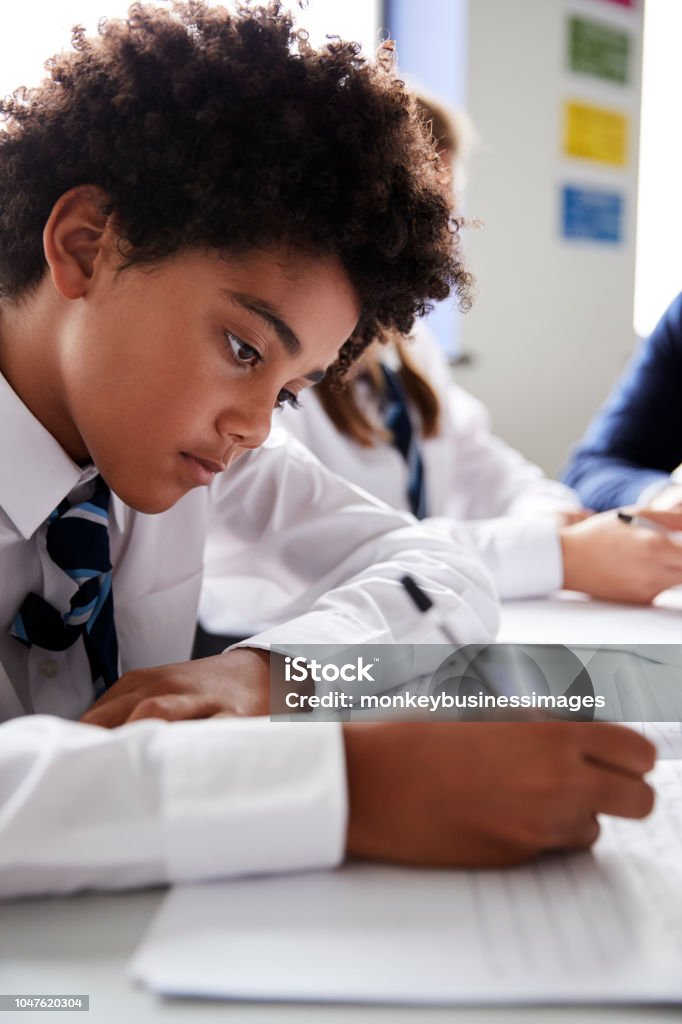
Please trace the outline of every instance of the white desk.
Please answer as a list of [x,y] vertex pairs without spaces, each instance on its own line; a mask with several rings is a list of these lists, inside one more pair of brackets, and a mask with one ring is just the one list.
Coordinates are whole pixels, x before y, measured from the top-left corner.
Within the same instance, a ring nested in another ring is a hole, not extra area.
[[503,1009],[436,1009],[387,1007],[214,1003],[185,1000],[161,1000],[136,987],[126,978],[125,967],[162,897],[162,889],[137,893],[80,896],[67,899],[35,900],[0,905],[0,993],[89,993],[91,1010],[87,1012],[9,1012],[0,1014],[2,1024],[43,1020],[73,1024],[185,1024],[218,1019],[248,1024],[345,1024],[352,1021],[386,1024],[523,1024],[660,1024],[680,1021],[680,1008],[633,1008],[543,1007]]
[[[458,1009],[219,1003],[159,999],[135,987],[127,978],[125,967],[163,895],[162,889],[137,893],[81,896],[67,899],[23,901],[0,905],[0,993],[35,994],[90,994],[90,1013],[32,1011],[29,1018],[18,1012],[0,1013],[0,1024],[23,1020],[77,1021],[101,1024],[152,1022],[191,1024],[204,1019],[222,1019],[257,1024],[306,1024],[319,1021],[324,1024],[361,1020],[377,1024],[456,1022],[463,1024],[605,1024],[680,1021],[680,1008],[566,1007],[562,1008]],[[504,610],[500,638],[503,642],[598,643],[682,643],[682,590],[660,597],[657,610],[588,603],[573,595],[547,600],[510,603]]]
[[506,643],[611,644],[682,644],[682,588],[674,588],[657,597],[654,606],[644,607],[593,601],[583,595],[565,592],[552,597],[533,600],[507,602],[502,607],[501,625],[497,640]]

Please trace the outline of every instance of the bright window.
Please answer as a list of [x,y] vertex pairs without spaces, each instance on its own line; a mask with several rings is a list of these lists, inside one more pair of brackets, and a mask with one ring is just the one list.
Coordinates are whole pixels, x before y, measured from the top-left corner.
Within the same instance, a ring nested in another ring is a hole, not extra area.
[[364,55],[373,56],[379,41],[379,28],[382,6],[381,0],[311,0],[309,7],[301,11],[296,0],[285,0],[284,5],[294,12],[297,24],[309,31],[311,44],[318,46],[325,42],[325,36],[331,34],[361,43]]
[[0,91],[5,95],[21,85],[34,86],[45,76],[43,65],[45,59],[69,46],[71,26],[77,23],[84,25],[89,31],[94,31],[99,16],[120,16],[126,12],[129,5],[127,0],[81,0],[32,0],[32,2],[11,4],[11,13],[3,11],[0,21]]
[[[0,93],[4,95],[21,85],[36,85],[44,75],[43,63],[48,57],[69,46],[71,25],[79,23],[93,33],[100,17],[120,17],[126,14],[130,0],[33,0],[11,5],[11,13],[0,14]],[[326,34],[334,34],[361,42],[365,51],[370,54],[377,48],[380,4],[379,0],[315,0],[308,9],[300,10],[295,0],[287,0],[285,5],[294,11],[298,25],[307,29],[314,45],[322,43]]]
[[648,335],[672,298],[682,290],[682,246],[679,241],[682,230],[682,142],[679,106],[682,93],[682,62],[680,58],[680,41],[682,37],[682,3],[678,0],[645,0],[643,83],[639,183],[634,327],[641,336]]

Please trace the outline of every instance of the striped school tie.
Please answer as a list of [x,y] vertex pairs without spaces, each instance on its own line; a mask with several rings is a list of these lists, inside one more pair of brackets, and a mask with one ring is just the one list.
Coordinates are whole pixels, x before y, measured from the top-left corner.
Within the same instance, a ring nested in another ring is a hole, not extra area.
[[91,670],[96,699],[118,678],[118,648],[114,619],[108,527],[110,490],[98,475],[93,496],[88,500],[72,505],[65,499],[49,517],[46,538],[47,551],[52,559],[78,586],[67,612],[63,613],[37,594],[31,593],[25,598],[10,628],[10,634],[30,648],[33,644],[50,651],[63,651],[71,647],[82,635]]
[[384,412],[384,425],[392,436],[392,442],[402,455],[408,465],[408,483],[407,494],[411,511],[417,518],[422,519],[427,515],[424,469],[417,432],[413,429],[404,388],[399,374],[382,364],[387,403]]

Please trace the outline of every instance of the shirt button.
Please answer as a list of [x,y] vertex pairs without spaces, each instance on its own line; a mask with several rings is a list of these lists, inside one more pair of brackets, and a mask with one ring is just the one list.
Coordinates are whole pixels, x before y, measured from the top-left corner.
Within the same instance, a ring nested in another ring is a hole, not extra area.
[[52,658],[47,658],[42,661],[39,666],[39,669],[42,675],[47,678],[53,678],[59,673],[59,666],[56,660]]

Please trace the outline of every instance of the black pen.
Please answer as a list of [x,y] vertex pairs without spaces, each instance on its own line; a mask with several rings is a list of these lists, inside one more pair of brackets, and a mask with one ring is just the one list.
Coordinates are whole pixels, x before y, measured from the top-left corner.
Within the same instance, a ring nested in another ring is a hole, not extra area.
[[460,647],[460,641],[454,634],[448,623],[439,613],[435,606],[433,601],[424,591],[411,576],[407,575],[402,577],[400,581],[418,610],[422,613],[431,613],[431,617],[449,643]]
[[617,516],[618,520],[623,523],[635,527],[642,527],[671,537],[674,532],[670,530],[658,523],[639,515],[627,513],[619,509]]

